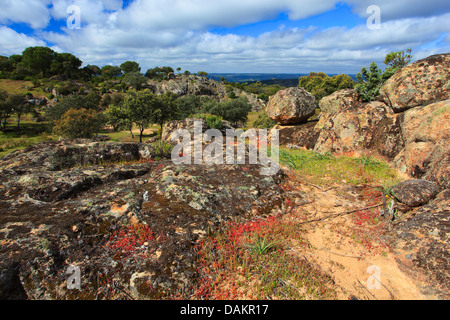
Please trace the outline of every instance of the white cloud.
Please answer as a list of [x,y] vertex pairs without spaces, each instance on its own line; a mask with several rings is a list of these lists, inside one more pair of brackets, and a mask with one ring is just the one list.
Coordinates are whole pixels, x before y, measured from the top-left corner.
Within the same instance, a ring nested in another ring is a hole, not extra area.
[[[434,44],[424,49],[423,45],[431,43],[450,30],[450,7],[450,2],[437,0],[422,1],[352,0],[346,1],[360,17],[367,17],[366,8],[374,2],[380,6],[382,15],[382,29],[370,31],[365,24],[353,28],[335,27],[324,29],[316,26],[300,29],[277,26],[273,31],[254,36],[230,34],[220,35],[209,31],[212,26],[233,27],[275,18],[284,11],[291,19],[302,19],[328,11],[334,8],[338,1],[332,0],[136,0],[123,10],[121,0],[47,0],[53,4],[35,25],[44,25],[50,13],[54,19],[64,20],[68,17],[67,7],[74,3],[81,7],[82,30],[69,30],[63,27],[61,32],[37,32],[39,38],[48,41],[56,50],[75,53],[87,64],[119,64],[127,60],[137,60],[144,69],[160,65],[170,65],[193,70],[240,72],[307,72],[311,71],[352,72],[373,61],[382,61],[388,51],[411,48],[418,48],[418,56],[434,50]],[[19,47],[38,41],[31,36],[19,35],[15,43]],[[17,13],[6,21],[20,21]],[[0,12],[0,23],[6,23],[3,16]],[[15,41],[8,40],[10,47]]]
[[371,5],[378,5],[381,10],[382,21],[387,21],[397,19],[424,17],[428,17],[445,13],[450,11],[450,1],[446,0],[429,0],[425,1],[421,0],[394,0],[396,1],[388,0],[346,0],[345,2],[353,6],[353,11],[361,17],[368,17],[367,8]]
[[23,23],[27,24],[34,29],[45,28],[50,20],[50,16],[47,5],[49,4],[50,0],[1,0],[0,20],[0,24],[8,24],[14,22],[19,23]]
[[46,43],[42,40],[31,37],[21,33],[17,33],[17,32],[9,28],[0,25],[0,54],[2,55],[9,56],[13,54],[21,54],[27,47],[34,46],[46,46]]

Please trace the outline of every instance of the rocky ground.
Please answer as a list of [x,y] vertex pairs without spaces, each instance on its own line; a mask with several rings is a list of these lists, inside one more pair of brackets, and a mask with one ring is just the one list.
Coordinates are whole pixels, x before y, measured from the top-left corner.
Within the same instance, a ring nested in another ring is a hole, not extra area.
[[[220,293],[233,291],[234,298],[255,296],[236,289],[233,285],[258,287],[257,270],[272,278],[278,289],[283,288],[301,298],[376,299],[449,299],[450,287],[448,237],[450,232],[449,149],[450,58],[449,54],[429,57],[401,69],[383,87],[378,101],[363,103],[352,89],[339,91],[321,100],[320,107],[322,112],[318,121],[292,125],[289,119],[302,114],[302,108],[314,110],[314,102],[304,98],[298,103],[284,103],[306,95],[302,89],[279,92],[284,99],[269,102],[273,115],[290,126],[278,126],[281,144],[290,148],[314,150],[317,156],[359,156],[362,163],[382,159],[404,177],[404,182],[393,186],[387,185],[351,184],[343,179],[326,188],[315,185],[305,179],[300,169],[283,168],[274,176],[261,176],[261,165],[174,165],[172,160],[161,158],[152,144],[124,143],[83,140],[46,142],[0,158],[0,299],[191,299],[211,296],[210,277],[218,276],[205,271],[199,257],[202,243],[208,245],[210,262],[222,251],[213,240],[231,221],[242,230],[261,225],[253,222],[255,217],[288,224],[290,229],[282,238],[287,244],[280,246],[278,254],[295,273],[303,272],[309,282],[293,277],[297,281],[316,287],[299,288],[282,277],[269,274],[272,269],[260,266],[270,260],[248,260],[252,268],[246,275],[255,282],[218,283]],[[69,267],[78,267],[81,284],[80,290],[68,290],[67,283]],[[192,120],[168,123],[162,135],[167,143],[171,131],[183,127],[193,132]],[[242,246],[238,249],[248,258],[251,251]],[[286,292],[281,290],[276,297],[283,298]],[[227,262],[219,261],[210,271]],[[235,254],[226,247],[224,253]],[[271,294],[263,291],[266,299]]]
[[[80,299],[153,298],[174,296],[190,289],[197,276],[195,246],[198,240],[215,230],[226,221],[268,214],[281,206],[282,197],[279,185],[281,176],[260,176],[259,166],[230,165],[204,166],[175,166],[170,160],[151,161],[151,145],[85,141],[44,143],[10,155],[2,160],[0,196],[1,296],[35,299]],[[67,269],[73,265],[80,267],[82,288],[75,292],[67,290]]]
[[[277,215],[301,228],[307,246],[290,247],[292,256],[306,260],[333,279],[336,299],[448,299],[449,286],[448,263],[449,194],[430,189],[422,197],[435,200],[421,202],[418,208],[407,206],[403,218],[394,224],[388,219],[382,225],[369,223],[375,219],[382,219],[377,208],[382,208],[381,193],[370,186],[356,186],[343,183],[326,189],[313,185],[285,167],[275,176],[260,176],[260,165],[175,166],[170,160],[152,160],[152,146],[147,144],[80,140],[44,143],[12,154],[2,159],[0,181],[0,270],[0,294],[2,298],[31,299],[166,299],[194,297],[200,271],[196,244],[231,221],[240,222]],[[71,265],[80,267],[81,290],[67,289],[68,270]],[[382,287],[374,290],[368,289],[370,265],[380,269]],[[397,195],[404,194],[404,202],[414,205],[414,185],[398,185]]]

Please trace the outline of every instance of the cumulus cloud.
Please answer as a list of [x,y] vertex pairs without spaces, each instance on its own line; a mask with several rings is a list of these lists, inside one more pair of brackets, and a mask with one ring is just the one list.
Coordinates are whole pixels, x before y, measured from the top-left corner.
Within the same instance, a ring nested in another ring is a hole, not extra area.
[[49,11],[47,7],[51,0],[1,0],[0,20],[0,24],[19,23],[24,23],[30,26],[35,29],[42,28],[46,27],[50,20],[50,16]]
[[28,36],[22,33],[19,33],[7,27],[0,26],[0,42],[1,54],[4,55],[9,56],[13,54],[18,54],[22,53],[24,49],[28,47],[35,46],[46,46],[45,41]]
[[[37,1],[29,0],[33,4],[42,3],[44,9],[40,22],[34,22],[34,28],[40,28],[48,22],[49,16],[56,20],[68,19],[67,7],[74,3],[81,8],[82,29],[70,30],[64,27],[53,31],[35,31],[38,36],[59,51],[73,52],[87,64],[119,64],[126,60],[137,60],[144,69],[160,65],[171,65],[196,70],[239,72],[307,72],[311,71],[352,72],[371,61],[382,61],[388,51],[411,48],[416,48],[419,56],[433,51],[436,46],[423,47],[424,44],[432,42],[450,30],[450,6],[450,2],[438,0],[421,1],[355,0],[344,1],[356,15],[363,18],[368,17],[367,7],[375,2],[381,9],[382,21],[381,30],[369,30],[365,24],[350,28],[313,26],[301,28],[288,28],[279,25],[272,31],[253,36],[232,34],[217,34],[210,31],[214,27],[228,28],[274,19],[283,13],[293,20],[307,18],[333,9],[341,1],[331,0],[135,0],[124,8],[121,0],[51,0]],[[24,20],[31,25],[31,18],[26,20],[26,15],[9,14],[7,19],[0,14],[0,23]],[[36,41],[34,37],[21,35],[16,42],[28,43]],[[9,12],[18,11],[20,0],[17,5],[10,4]],[[448,37],[443,36],[441,43],[448,43]]]

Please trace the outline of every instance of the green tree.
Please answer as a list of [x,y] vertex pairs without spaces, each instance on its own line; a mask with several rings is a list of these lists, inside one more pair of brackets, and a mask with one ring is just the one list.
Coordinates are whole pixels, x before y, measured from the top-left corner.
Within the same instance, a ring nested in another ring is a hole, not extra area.
[[82,65],[82,61],[75,56],[69,53],[55,53],[55,57],[51,64],[51,73],[62,76],[66,79],[78,79],[79,75],[79,69]]
[[240,123],[244,123],[247,121],[249,112],[251,112],[252,108],[248,101],[246,97],[238,97],[240,98],[228,100],[220,103],[214,101],[210,101],[203,104],[203,113],[209,113],[220,117],[231,122],[233,126],[237,127]]
[[122,102],[116,105],[111,104],[108,109],[105,113],[105,116],[107,120],[107,124],[112,126],[114,131],[123,130],[129,130],[132,137],[134,140],[134,135],[132,130],[133,128],[133,124],[129,109],[126,108]]
[[109,79],[110,79],[121,76],[122,74],[122,70],[120,67],[116,66],[107,65],[103,67],[102,67],[101,71],[102,71],[101,75],[106,78]]
[[367,102],[376,100],[382,85],[387,80],[394,74],[397,68],[391,67],[387,68],[383,73],[381,69],[379,69],[376,63],[372,62],[369,69],[362,67],[361,72],[357,74],[357,79],[358,81],[355,87],[356,92],[360,95],[361,100]]
[[80,138],[91,138],[92,136],[100,131],[104,124],[104,119],[100,114],[93,110],[88,110],[84,108],[79,109],[69,109],[55,124],[53,131],[57,134],[69,139]]
[[13,64],[8,57],[2,56],[0,56],[0,72],[7,73],[11,72],[14,70],[14,66]]
[[154,118],[154,111],[155,107],[158,103],[154,94],[150,90],[146,89],[147,90],[140,91],[130,90],[125,98],[123,102],[124,114],[129,122],[133,123],[139,128],[140,134],[140,142],[142,142],[144,130],[149,127],[152,122]]
[[142,70],[141,69],[138,62],[133,61],[126,61],[120,65],[120,67],[125,74],[130,73],[138,73]]
[[389,66],[397,69],[402,68],[411,62],[411,61],[413,57],[412,53],[412,49],[407,49],[406,51],[390,52],[385,58],[384,63]]
[[78,95],[69,96],[65,98],[54,106],[47,110],[46,116],[49,122],[52,127],[69,109],[74,109],[78,110],[83,108],[85,109],[97,111],[101,100],[101,96],[96,93],[92,92],[86,96]]
[[176,100],[176,95],[170,92],[167,92],[163,95],[156,96],[155,103],[153,106],[153,111],[152,122],[160,125],[161,133],[163,129],[163,125],[167,122],[175,118],[178,112]]
[[20,129],[20,123],[22,115],[32,112],[33,108],[34,105],[31,104],[26,101],[26,97],[24,95],[20,94],[14,94],[9,96],[8,102],[10,105],[12,112],[16,114],[17,120],[17,128]]
[[7,92],[3,90],[0,90],[0,128],[4,133],[6,130],[6,125],[7,121],[13,112],[13,110],[10,103],[8,102],[8,98],[9,96]]
[[198,76],[206,76],[204,77],[208,76],[208,73],[204,71],[200,71],[196,74],[198,74]]
[[156,79],[160,80],[165,79],[168,75],[170,73],[174,73],[174,72],[173,68],[166,66],[164,67],[157,67],[150,69],[148,69],[145,75],[148,78],[152,79]]
[[48,47],[30,47],[25,49],[22,54],[23,58],[23,62],[25,66],[29,68],[36,74],[42,72],[42,77],[46,78],[50,71],[51,64],[55,58],[56,53]]
[[101,76],[102,72],[101,68],[95,65],[87,65],[87,66],[83,68],[79,71],[79,75],[80,79],[87,81],[91,81],[93,77]]
[[309,92],[315,96],[317,104],[319,104],[320,100],[324,97],[329,95],[336,91],[348,88],[354,88],[354,82],[350,76],[343,74],[331,77],[326,74],[322,72],[317,73],[311,72],[308,76],[304,76],[299,78],[299,87],[302,87]]
[[183,120],[187,118],[190,114],[193,114],[200,113],[202,108],[202,99],[199,97],[195,95],[187,95],[189,96],[184,96],[177,99],[177,107],[178,111],[177,116],[173,117],[179,120]]
[[142,85],[147,82],[147,79],[139,72],[129,72],[124,75],[123,82],[128,85],[138,90],[142,89]]

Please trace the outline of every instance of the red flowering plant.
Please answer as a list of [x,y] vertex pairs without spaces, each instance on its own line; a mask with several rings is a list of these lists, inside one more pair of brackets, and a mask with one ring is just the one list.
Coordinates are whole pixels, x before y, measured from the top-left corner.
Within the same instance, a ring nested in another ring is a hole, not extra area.
[[157,247],[165,240],[165,237],[161,235],[158,236],[153,233],[147,225],[140,223],[121,228],[121,229],[111,235],[106,245],[113,253],[122,257],[128,256],[138,252],[145,252],[148,254],[155,252]]

